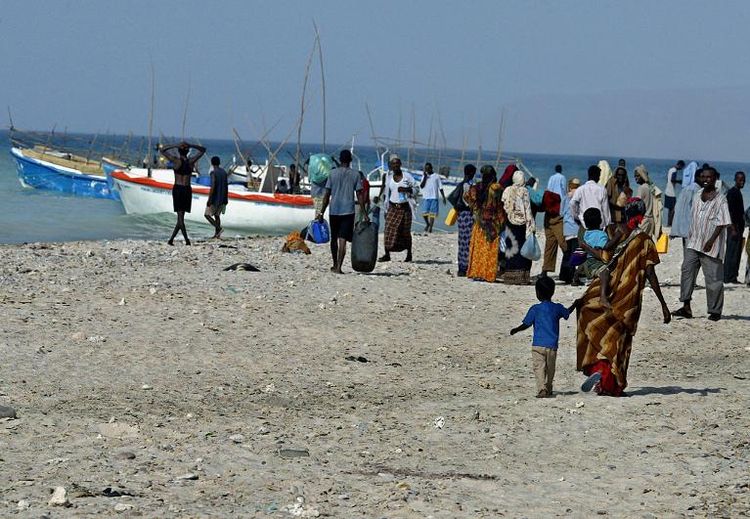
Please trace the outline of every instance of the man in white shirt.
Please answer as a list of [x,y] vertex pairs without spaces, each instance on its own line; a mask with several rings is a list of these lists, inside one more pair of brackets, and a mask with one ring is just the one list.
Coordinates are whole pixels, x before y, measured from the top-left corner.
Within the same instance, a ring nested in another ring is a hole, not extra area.
[[729,209],[725,196],[716,189],[717,172],[713,167],[702,169],[700,181],[703,188],[696,193],[692,209],[692,218],[684,249],[680,287],[680,300],[684,305],[673,313],[673,315],[686,318],[692,318],[691,299],[699,269],[704,272],[709,320],[717,321],[721,318],[724,296],[724,288],[723,284],[726,231],[731,224]]
[[582,215],[588,209],[593,207],[599,210],[602,217],[602,225],[605,229],[611,222],[611,217],[608,197],[605,187],[598,184],[601,173],[600,167],[593,165],[588,168],[588,181],[576,190],[571,200],[570,206],[572,215],[580,226],[582,223]]
[[435,219],[438,215],[439,209],[438,193],[442,194],[443,204],[446,205],[446,198],[442,187],[442,183],[439,175],[434,173],[432,163],[426,162],[424,168],[423,176],[420,186],[422,197],[422,214],[425,221],[425,232],[431,233],[433,229]]

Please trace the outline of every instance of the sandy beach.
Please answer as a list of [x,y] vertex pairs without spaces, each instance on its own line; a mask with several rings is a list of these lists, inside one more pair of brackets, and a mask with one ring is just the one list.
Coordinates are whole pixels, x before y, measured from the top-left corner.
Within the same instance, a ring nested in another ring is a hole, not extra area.
[[[113,241],[1,246],[0,289],[1,332],[0,404],[15,407],[18,418],[0,420],[0,515],[4,517],[211,517],[592,517],[736,517],[750,514],[750,332],[746,286],[728,285],[723,320],[715,324],[705,319],[705,291],[697,289],[693,306],[697,318],[663,324],[656,297],[647,289],[629,373],[629,398],[614,399],[579,392],[583,376],[575,371],[575,319],[562,323],[554,399],[536,399],[531,364],[531,331],[508,336],[535,300],[534,288],[481,283],[455,277],[455,234],[415,235],[415,263],[401,263],[402,253],[370,275],[352,274],[332,275],[328,246],[313,246],[312,256],[282,254],[280,238],[230,239],[169,247],[160,242]],[[670,307],[677,308],[681,247],[674,245],[656,269]],[[558,285],[555,300],[569,305],[584,289]],[[238,261],[254,264],[261,272],[222,270]],[[66,489],[60,505],[48,504],[56,486]]]

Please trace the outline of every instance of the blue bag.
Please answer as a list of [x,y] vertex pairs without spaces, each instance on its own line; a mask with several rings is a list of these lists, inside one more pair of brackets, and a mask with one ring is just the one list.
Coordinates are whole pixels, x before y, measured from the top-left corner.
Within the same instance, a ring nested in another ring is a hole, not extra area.
[[308,226],[306,239],[318,244],[328,243],[330,240],[330,231],[329,226],[326,220],[318,220],[316,219],[311,221]]
[[527,238],[520,251],[521,256],[527,259],[533,261],[538,261],[541,257],[541,250],[536,237],[535,233],[531,233]]

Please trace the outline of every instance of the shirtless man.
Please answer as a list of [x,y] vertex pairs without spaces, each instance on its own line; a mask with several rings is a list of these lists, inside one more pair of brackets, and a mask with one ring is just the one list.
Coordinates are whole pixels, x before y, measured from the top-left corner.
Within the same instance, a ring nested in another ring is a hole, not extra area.
[[[167,245],[174,246],[173,241],[179,231],[182,231],[186,246],[191,244],[188,237],[184,221],[185,212],[190,212],[192,199],[191,176],[196,163],[206,153],[206,148],[199,145],[195,145],[185,142],[164,147],[160,151],[162,155],[172,162],[175,178],[172,191],[173,209],[177,216],[177,222]],[[191,148],[197,151],[191,158],[189,154]],[[175,149],[179,152],[176,156],[171,150]]]

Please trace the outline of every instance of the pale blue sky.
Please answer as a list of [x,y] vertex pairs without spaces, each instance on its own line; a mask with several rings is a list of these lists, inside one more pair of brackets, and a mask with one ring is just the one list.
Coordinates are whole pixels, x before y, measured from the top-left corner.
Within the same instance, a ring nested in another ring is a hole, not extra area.
[[[430,122],[441,118],[448,144],[460,148],[465,134],[473,148],[481,135],[484,148],[495,149],[500,109],[507,109],[505,148],[521,152],[595,154],[662,157],[699,156],[717,160],[750,160],[750,54],[746,52],[750,13],[750,2],[734,1],[394,1],[141,1],[3,0],[0,12],[0,59],[4,72],[0,88],[0,103],[11,106],[17,127],[46,129],[55,124],[73,131],[147,133],[150,89],[149,60],[156,66],[155,131],[179,136],[189,83],[191,91],[186,134],[201,137],[230,137],[233,126],[249,141],[280,119],[272,137],[281,140],[294,126],[298,114],[305,63],[313,42],[312,19],[320,26],[325,60],[328,104],[328,142],[337,145],[357,133],[359,142],[370,144],[365,102],[369,102],[378,134],[396,136],[401,113],[403,138],[409,136],[412,105],[415,111],[418,139],[427,140]],[[303,141],[321,141],[320,82],[317,61],[313,66]]]

